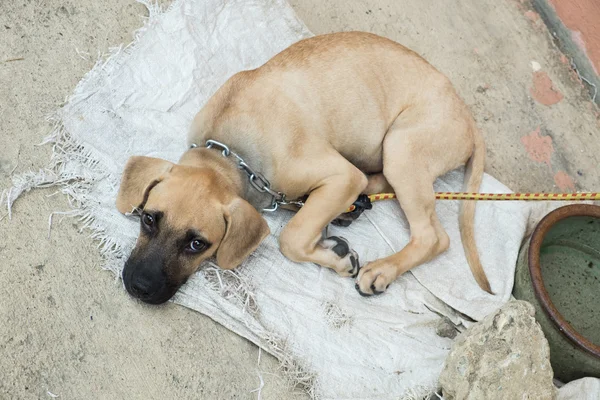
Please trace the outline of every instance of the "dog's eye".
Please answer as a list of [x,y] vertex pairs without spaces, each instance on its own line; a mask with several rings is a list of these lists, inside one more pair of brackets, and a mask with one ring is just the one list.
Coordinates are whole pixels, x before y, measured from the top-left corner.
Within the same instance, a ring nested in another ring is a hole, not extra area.
[[189,251],[196,253],[202,251],[206,248],[207,244],[207,243],[199,239],[195,239],[190,242],[188,246]]
[[154,218],[152,215],[145,213],[142,216],[142,220],[145,225],[148,226],[152,226],[154,223]]

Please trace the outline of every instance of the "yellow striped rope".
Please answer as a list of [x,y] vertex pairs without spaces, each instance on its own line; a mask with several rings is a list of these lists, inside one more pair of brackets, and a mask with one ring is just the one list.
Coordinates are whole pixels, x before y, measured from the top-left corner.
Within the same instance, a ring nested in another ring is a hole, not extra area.
[[[600,193],[591,192],[573,193],[483,193],[448,192],[435,192],[435,198],[439,200],[469,200],[486,201],[484,200],[499,201],[517,200],[524,201],[563,201],[586,200],[600,200]],[[395,193],[381,193],[368,195],[371,202],[396,198]],[[346,212],[350,212],[355,210],[355,206],[351,205]]]

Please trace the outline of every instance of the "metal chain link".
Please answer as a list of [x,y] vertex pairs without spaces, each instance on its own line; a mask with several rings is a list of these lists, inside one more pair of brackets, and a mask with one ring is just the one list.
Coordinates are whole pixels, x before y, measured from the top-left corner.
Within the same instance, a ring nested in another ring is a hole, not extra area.
[[[233,156],[237,160],[238,168],[244,171],[247,175],[251,186],[261,193],[268,193],[272,198],[270,206],[267,208],[263,208],[263,211],[270,212],[276,211],[280,205],[294,205],[300,207],[302,207],[305,203],[299,200],[293,201],[288,201],[284,193],[271,189],[271,185],[268,179],[260,173],[255,171],[236,153],[230,150],[228,146],[220,142],[213,140],[207,140],[205,143],[205,147],[209,149],[214,147],[220,150],[223,157]],[[190,148],[196,148],[197,144],[192,144]]]

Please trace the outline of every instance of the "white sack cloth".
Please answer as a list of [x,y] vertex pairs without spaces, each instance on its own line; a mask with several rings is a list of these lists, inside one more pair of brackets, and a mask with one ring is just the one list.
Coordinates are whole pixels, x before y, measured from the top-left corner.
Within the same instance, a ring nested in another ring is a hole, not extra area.
[[[495,297],[480,290],[470,272],[459,239],[457,202],[441,201],[436,204],[438,214],[452,241],[448,252],[400,277],[382,297],[360,298],[351,279],[338,277],[334,272],[309,264],[296,264],[284,258],[278,250],[277,236],[291,214],[285,211],[265,215],[272,233],[252,256],[236,271],[223,271],[209,265],[194,276],[175,298],[176,302],[207,315],[278,357],[290,377],[318,399],[385,399],[418,398],[433,391],[452,341],[447,333],[462,329],[470,319],[479,320],[502,305],[510,298],[518,250],[526,230],[531,208],[520,202],[480,202],[477,207],[476,228],[478,249]],[[178,0],[163,14],[150,5],[150,17],[132,45],[114,51],[107,61],[101,62],[82,80],[65,107],[58,112],[53,168],[38,175],[18,178],[8,196],[9,205],[23,190],[47,180],[64,184],[63,191],[69,195],[94,237],[100,240],[108,269],[119,272],[138,235],[139,223],[118,213],[114,205],[123,166],[130,155],[146,155],[176,161],[186,149],[185,137],[193,116],[224,81],[236,72],[257,67],[294,42],[311,35],[284,0]],[[363,263],[399,251],[409,240],[408,225],[396,201],[379,202],[349,228],[330,228],[330,233],[347,237]],[[452,172],[436,182],[436,191],[460,191],[462,184],[462,172]],[[486,192],[508,192],[506,187],[487,175],[481,189]]]

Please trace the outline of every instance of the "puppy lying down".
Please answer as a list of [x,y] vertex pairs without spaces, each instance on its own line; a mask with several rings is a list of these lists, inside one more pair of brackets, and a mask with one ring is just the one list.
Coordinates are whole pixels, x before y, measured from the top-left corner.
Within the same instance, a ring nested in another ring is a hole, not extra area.
[[[383,293],[398,276],[446,251],[450,241],[436,214],[433,183],[437,177],[466,163],[465,187],[468,192],[478,192],[483,173],[485,153],[484,142],[466,105],[459,97],[448,79],[414,52],[390,40],[369,33],[349,32],[312,37],[294,44],[257,69],[234,74],[196,115],[187,139],[191,147],[176,164],[164,160],[140,156],[132,156],[125,167],[116,205],[123,214],[137,209],[141,214],[139,239],[122,272],[126,291],[145,302],[156,304],[168,301],[205,259],[215,256],[217,264],[224,269],[236,268],[270,232],[258,210],[284,206],[298,210],[279,236],[280,249],[287,258],[299,262],[313,262],[336,271],[340,276],[356,278],[356,291],[365,296]],[[410,225],[411,240],[400,252],[361,266],[358,255],[343,237],[321,235],[328,224],[341,215],[360,195],[394,191]],[[463,202],[460,215],[461,238],[468,262],[479,287],[488,292],[492,292],[476,251],[473,225],[475,202]]]

